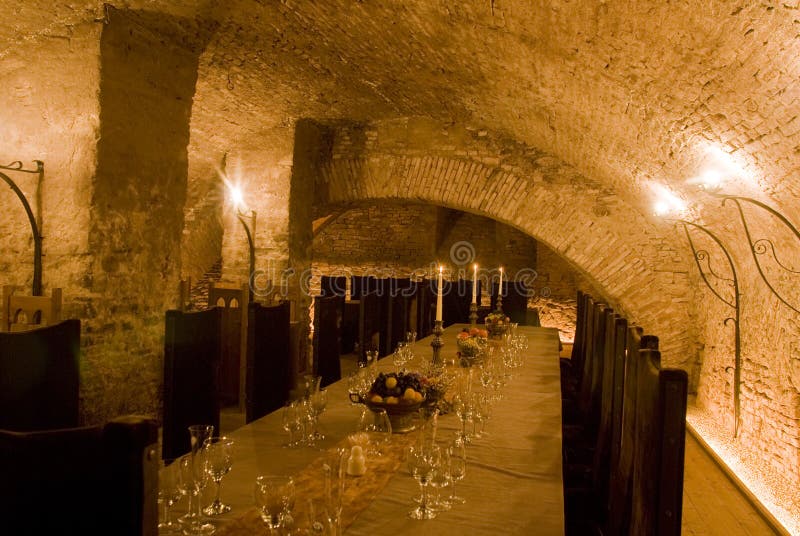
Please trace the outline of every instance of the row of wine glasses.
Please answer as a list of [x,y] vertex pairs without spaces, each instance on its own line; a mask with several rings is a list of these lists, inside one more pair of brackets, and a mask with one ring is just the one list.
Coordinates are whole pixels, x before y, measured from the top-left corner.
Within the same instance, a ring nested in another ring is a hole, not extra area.
[[307,396],[300,399],[287,402],[282,411],[282,428],[289,434],[288,442],[284,445],[291,448],[305,446],[315,447],[318,441],[322,440],[326,437],[319,430],[319,419],[327,407],[328,397],[327,390],[322,389],[312,392]]
[[[159,500],[162,505],[163,517],[158,527],[161,534],[180,533],[190,535],[206,535],[215,533],[215,527],[203,517],[219,515],[229,512],[231,507],[220,500],[221,480],[232,469],[234,444],[232,439],[213,435],[214,429],[213,425],[193,425],[189,427],[191,452],[174,460],[166,460],[159,473]],[[185,495],[189,497],[189,508],[187,513],[176,522],[172,519],[171,508]],[[216,485],[214,501],[203,509],[201,503],[202,494],[210,480]]]
[[[305,525],[307,535],[342,536],[341,518],[346,479],[345,475],[346,449],[338,448],[325,455],[321,477],[324,483],[324,494],[322,498],[314,497],[298,498],[294,478],[286,475],[261,475],[256,478],[254,489],[255,504],[263,522],[271,534],[295,533]],[[305,507],[305,518],[295,519],[293,510],[299,498]]]
[[[441,443],[434,440],[419,441],[407,448],[405,456],[410,474],[418,481],[421,495],[413,500],[419,504],[407,514],[413,519],[423,520],[436,518],[438,512],[449,510],[455,505],[463,504],[467,501],[456,493],[456,483],[462,480],[466,475],[467,459],[466,446],[464,442],[457,438],[449,442]],[[428,488],[433,488],[432,495]]]

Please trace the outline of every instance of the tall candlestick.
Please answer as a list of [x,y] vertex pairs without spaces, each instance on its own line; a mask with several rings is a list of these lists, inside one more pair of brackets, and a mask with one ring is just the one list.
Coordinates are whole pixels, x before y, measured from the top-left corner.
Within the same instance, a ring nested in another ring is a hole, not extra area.
[[437,295],[436,321],[442,321],[442,287],[443,285],[442,280],[443,268],[441,265],[439,268]]
[[473,271],[473,275],[472,298],[472,303],[476,303],[477,293],[477,273],[478,265],[474,264]]

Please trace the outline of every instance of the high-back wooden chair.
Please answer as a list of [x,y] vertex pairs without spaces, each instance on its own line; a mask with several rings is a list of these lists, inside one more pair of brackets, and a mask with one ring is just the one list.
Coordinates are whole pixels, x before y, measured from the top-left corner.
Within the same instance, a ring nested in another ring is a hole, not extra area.
[[222,309],[215,307],[204,311],[186,312],[168,309],[165,316],[162,455],[163,459],[174,459],[190,451],[190,440],[188,426],[195,424],[212,424],[219,432],[220,416],[220,398],[218,384],[218,371],[220,362]]
[[647,349],[640,351],[637,381],[636,430],[632,488],[632,501],[630,533],[658,536],[677,536],[681,534],[681,528],[685,443],[685,422],[687,405],[688,377],[686,371],[678,369],[662,369],[660,365],[660,353],[656,350]]
[[292,385],[291,368],[290,331],[290,303],[286,301],[278,305],[265,307],[257,303],[251,303],[249,307],[248,342],[248,351],[246,359],[247,373],[245,413],[246,422],[250,422],[283,406],[288,399]]
[[0,428],[19,431],[27,431],[79,426],[79,371],[80,349],[80,320],[69,319],[58,323],[23,332],[0,333]]
[[158,484],[157,423],[151,419],[133,415],[115,418],[103,425],[29,432],[13,432],[0,429],[0,472],[3,484],[0,488],[0,516],[5,534],[113,534],[123,536],[156,536],[158,531]]
[[208,298],[208,306],[221,308],[221,327],[222,333],[219,378],[219,383],[221,402],[223,406],[237,405],[242,409],[245,402],[245,392],[246,371],[245,358],[247,350],[247,332],[249,293],[249,285],[245,284],[238,288],[224,287],[218,286],[212,282],[209,287]]
[[28,330],[57,323],[61,320],[62,298],[62,290],[58,287],[53,289],[50,296],[35,296],[18,294],[14,286],[6,285],[3,289],[3,321],[1,331],[12,332]]
[[316,296],[314,300],[314,335],[313,344],[314,368],[322,378],[321,385],[326,386],[341,379],[340,352],[340,338],[342,318],[341,313],[344,298],[339,296]]
[[639,326],[630,326],[627,331],[626,344],[626,356],[624,360],[624,381],[623,386],[621,427],[618,456],[611,468],[610,477],[610,492],[607,524],[611,534],[626,534],[630,526],[633,467],[635,454],[637,417],[637,384],[641,360],[638,351],[643,348],[658,349],[658,337],[651,335],[643,335],[643,329]]

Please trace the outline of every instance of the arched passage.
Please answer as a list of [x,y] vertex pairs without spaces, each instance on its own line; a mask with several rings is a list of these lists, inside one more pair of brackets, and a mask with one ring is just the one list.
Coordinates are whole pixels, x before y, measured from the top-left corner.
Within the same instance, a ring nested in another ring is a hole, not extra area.
[[687,267],[666,238],[659,235],[647,220],[618,197],[611,201],[610,194],[553,157],[529,148],[494,152],[488,133],[453,126],[445,127],[426,120],[408,119],[368,125],[338,125],[330,128],[330,156],[319,165],[315,190],[315,216],[323,216],[338,207],[366,201],[405,200],[447,207],[487,217],[516,228],[552,248],[604,292],[613,306],[650,332],[660,335],[665,361],[691,370],[694,359],[690,307],[684,297],[690,294]]

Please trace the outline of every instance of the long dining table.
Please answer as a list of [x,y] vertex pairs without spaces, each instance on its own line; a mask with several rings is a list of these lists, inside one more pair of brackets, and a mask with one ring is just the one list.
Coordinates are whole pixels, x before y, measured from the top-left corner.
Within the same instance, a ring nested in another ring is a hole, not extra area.
[[[344,529],[345,535],[406,534],[435,535],[472,534],[564,535],[562,464],[561,409],[558,330],[551,328],[519,326],[516,332],[527,337],[528,345],[522,356],[522,363],[502,390],[502,399],[494,405],[485,427],[486,435],[472,441],[467,448],[467,468],[465,478],[457,484],[457,493],[466,499],[466,503],[438,513],[435,519],[421,521],[412,519],[407,514],[415,505],[412,498],[419,490],[417,482],[403,469],[395,470],[381,489],[363,500],[358,514]],[[327,406],[319,421],[320,431],[326,436],[314,447],[286,448],[288,436],[282,427],[282,411],[278,410],[243,426],[227,435],[235,441],[235,456],[232,470],[222,480],[221,499],[233,508],[229,513],[209,518],[221,534],[253,534],[241,528],[241,521],[248,512],[253,518],[255,478],[264,474],[295,475],[323,456],[326,451],[340,445],[355,431],[363,406],[349,402],[347,380],[343,379],[327,386],[328,398]],[[404,366],[411,370],[432,358],[429,336],[413,344],[417,361]],[[455,435],[462,425],[455,414],[445,414],[438,419],[438,435]],[[456,353],[456,334],[467,325],[455,324],[446,328],[442,337],[445,344],[441,351],[447,355]],[[388,356],[377,363],[378,371],[395,370],[392,357]],[[296,502],[303,500],[299,489]],[[185,505],[176,507],[176,511],[185,510]]]

